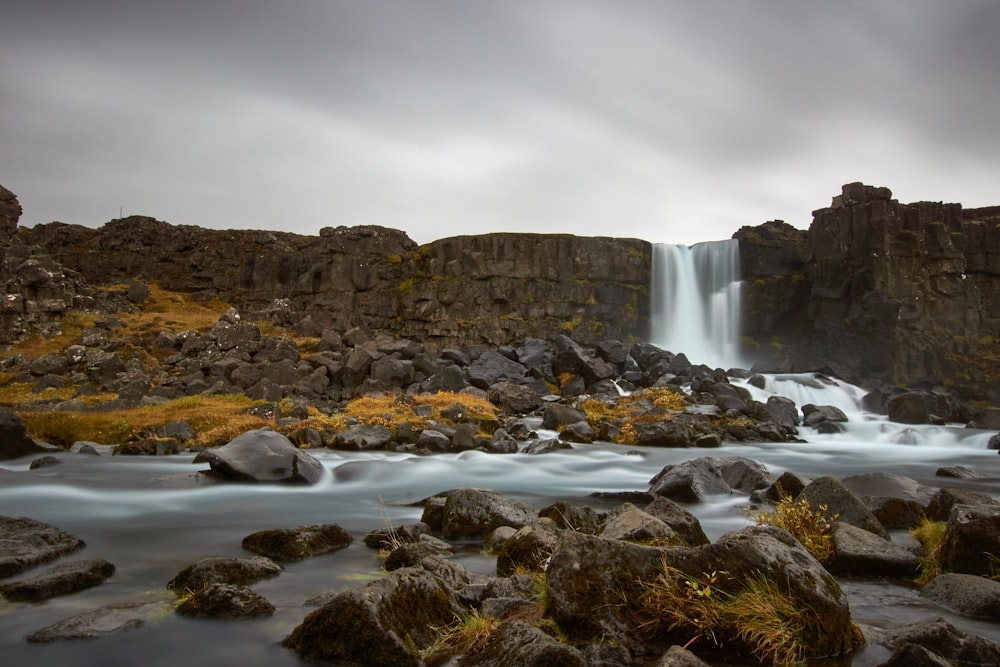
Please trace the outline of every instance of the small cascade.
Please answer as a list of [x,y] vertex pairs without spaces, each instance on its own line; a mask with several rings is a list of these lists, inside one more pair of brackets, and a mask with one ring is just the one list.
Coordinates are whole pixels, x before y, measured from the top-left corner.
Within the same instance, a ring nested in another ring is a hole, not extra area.
[[744,366],[740,351],[741,290],[738,240],[725,240],[701,243],[691,246],[656,244],[653,249],[651,299],[651,343],[675,353],[684,353],[691,362],[726,368]]

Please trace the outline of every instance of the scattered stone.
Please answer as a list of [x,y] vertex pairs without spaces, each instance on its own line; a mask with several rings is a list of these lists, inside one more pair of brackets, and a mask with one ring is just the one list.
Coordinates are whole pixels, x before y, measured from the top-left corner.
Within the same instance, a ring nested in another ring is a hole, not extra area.
[[979,636],[965,633],[943,618],[937,617],[898,627],[885,632],[877,638],[876,642],[896,651],[908,644],[918,645],[951,662],[972,665],[1000,665],[1000,645]]
[[[500,526],[509,526],[520,528],[534,520],[535,512],[525,504],[506,497],[496,491],[481,489],[467,488],[451,491],[443,494],[446,500],[441,510],[441,532],[444,538],[450,540],[473,538],[484,538],[496,528]],[[421,520],[433,526],[435,522],[427,517],[427,508]]]
[[985,554],[1000,554],[1000,506],[992,505],[956,505],[952,509],[946,524],[945,534],[940,554],[942,568],[946,571],[977,575],[989,575],[994,565]]
[[271,616],[275,610],[274,606],[267,600],[247,587],[223,583],[215,583],[182,598],[176,608],[176,614],[193,618],[210,618],[232,620],[264,617]]
[[321,524],[282,529],[274,529],[255,532],[242,539],[242,547],[251,552],[281,562],[293,562],[342,549],[350,545],[353,539],[349,533],[336,524]]
[[9,577],[36,565],[53,560],[58,557],[86,546],[83,540],[49,524],[22,517],[18,518],[0,516],[0,577]]
[[717,464],[715,459],[708,457],[701,457],[676,465],[668,465],[650,480],[649,492],[682,502],[702,502],[707,496],[732,493],[724,478],[722,471]]
[[61,564],[31,578],[7,584],[0,585],[0,594],[8,600],[36,602],[58,596],[74,593],[100,584],[115,573],[115,565],[103,559],[90,559]]
[[282,571],[282,567],[270,559],[262,556],[240,558],[228,557],[213,557],[202,559],[184,569],[165,586],[179,595],[189,591],[197,591],[215,583],[224,583],[236,585],[249,585],[261,580],[277,576]]
[[826,568],[835,575],[848,575],[868,577],[914,578],[920,571],[920,559],[909,550],[896,545],[877,535],[847,523],[835,522],[830,534],[832,543],[833,555]]
[[170,610],[170,605],[164,601],[154,601],[112,606],[106,606],[65,619],[25,636],[28,643],[45,643],[68,640],[93,639],[116,635],[136,629],[157,618],[161,617]]
[[514,620],[503,623],[490,635],[488,640],[474,648],[460,659],[462,667],[507,667],[514,664],[520,667],[589,667],[590,663],[586,661],[579,650],[548,635],[538,628],[524,621]]
[[36,442],[27,435],[27,428],[21,418],[12,411],[5,408],[0,408],[0,460],[9,460],[32,454],[49,451],[52,449]]
[[920,595],[965,616],[993,621],[1000,621],[1000,582],[986,577],[959,573],[944,573],[934,578],[921,590]]
[[808,501],[810,506],[814,511],[825,505],[827,516],[837,515],[837,521],[852,524],[886,539],[890,538],[888,532],[859,498],[849,490],[842,483],[831,477],[826,476],[815,479],[806,486],[796,499],[804,498]]

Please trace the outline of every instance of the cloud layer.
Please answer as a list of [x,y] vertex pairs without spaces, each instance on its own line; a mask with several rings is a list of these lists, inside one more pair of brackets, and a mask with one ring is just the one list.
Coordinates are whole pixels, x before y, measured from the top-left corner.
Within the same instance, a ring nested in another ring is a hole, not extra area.
[[84,3],[37,0],[7,9],[0,27],[0,182],[20,196],[26,225],[57,220],[96,226],[124,212],[208,227],[281,229],[314,235],[323,226],[377,224],[402,229],[419,242],[461,234],[515,231],[621,236],[684,244],[730,237],[739,227],[779,217],[801,228],[848,181],[890,186],[898,199],[959,201],[969,207],[1000,204],[1000,128],[994,119],[1000,104],[1000,5],[992,0],[941,3],[924,0],[825,3],[770,0],[755,3],[569,0],[482,3],[463,0],[320,1],[213,0],[148,3],[102,0]]

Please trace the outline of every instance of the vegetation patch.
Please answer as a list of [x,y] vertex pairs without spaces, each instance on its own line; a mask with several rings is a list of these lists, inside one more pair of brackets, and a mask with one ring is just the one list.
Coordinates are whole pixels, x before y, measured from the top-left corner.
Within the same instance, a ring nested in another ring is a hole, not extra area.
[[756,514],[757,525],[772,525],[785,529],[795,537],[820,563],[828,564],[833,555],[833,548],[831,532],[834,521],[838,518],[837,514],[830,515],[825,504],[814,510],[806,498],[795,499],[785,496],[779,500],[774,511],[764,511]]
[[618,430],[612,441],[622,444],[635,444],[638,439],[637,423],[651,423],[671,419],[675,415],[683,411],[687,400],[685,395],[664,387],[650,387],[613,401],[606,401],[593,398],[584,401],[581,407],[586,414],[591,427],[598,431],[602,423],[613,424]]
[[925,518],[917,527],[912,529],[911,533],[920,544],[923,552],[920,558],[920,573],[914,582],[921,586],[928,583],[943,572],[941,561],[941,552],[946,533],[946,523]]
[[725,590],[718,586],[719,580],[728,574],[724,572],[704,573],[699,577],[688,575],[664,561],[654,581],[643,583],[638,602],[642,630],[653,636],[660,636],[681,641],[686,637],[685,647],[706,642],[713,645],[750,654],[763,664],[794,665],[810,657],[811,638],[822,631],[822,620],[815,612],[799,603],[776,583],[759,572],[732,584],[731,576]]
[[201,395],[181,398],[161,405],[141,406],[129,409],[96,412],[82,411],[21,410],[17,412],[25,423],[32,438],[67,448],[81,439],[110,445],[149,435],[170,422],[181,420],[187,421],[196,433],[195,445],[213,446],[229,440],[246,431],[265,426],[275,426],[272,422],[248,413],[248,409],[259,403],[243,395]]

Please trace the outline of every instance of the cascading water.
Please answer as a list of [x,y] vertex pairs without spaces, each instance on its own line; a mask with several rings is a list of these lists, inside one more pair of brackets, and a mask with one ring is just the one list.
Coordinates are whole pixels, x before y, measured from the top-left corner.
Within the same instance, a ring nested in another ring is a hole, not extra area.
[[651,343],[674,353],[684,353],[691,362],[726,368],[743,365],[740,353],[740,330],[741,290],[738,240],[725,240],[702,243],[691,246],[656,244],[653,251],[651,297]]

